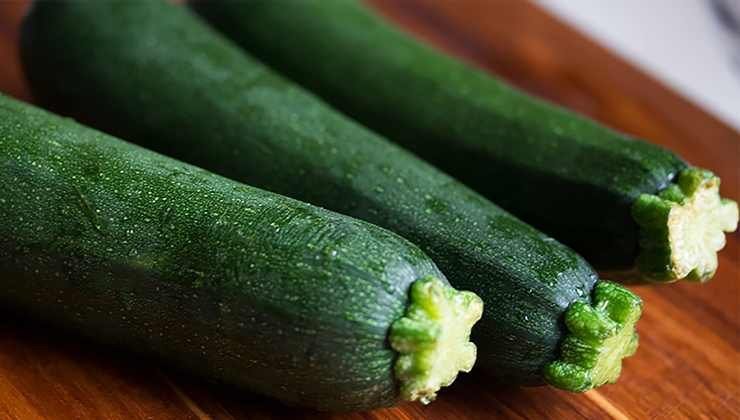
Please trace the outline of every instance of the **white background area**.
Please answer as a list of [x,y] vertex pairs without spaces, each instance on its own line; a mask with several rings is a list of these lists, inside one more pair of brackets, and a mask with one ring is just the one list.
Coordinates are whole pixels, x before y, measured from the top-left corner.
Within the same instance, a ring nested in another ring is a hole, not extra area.
[[[709,0],[535,0],[538,4],[628,60],[703,108],[740,131],[740,38],[734,38],[722,26],[713,11]],[[734,8],[740,10],[740,0],[727,0]]]

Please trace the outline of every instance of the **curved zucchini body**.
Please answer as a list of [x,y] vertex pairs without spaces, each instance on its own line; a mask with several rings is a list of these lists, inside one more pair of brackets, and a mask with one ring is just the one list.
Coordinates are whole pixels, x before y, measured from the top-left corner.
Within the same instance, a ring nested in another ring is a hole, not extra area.
[[[290,3],[265,0],[240,1],[195,1],[196,10],[255,56],[317,93],[336,107],[445,170],[506,209],[577,250],[599,268],[614,271],[631,280],[665,282],[685,278],[702,281],[710,279],[717,267],[716,253],[724,244],[724,232],[737,229],[737,204],[728,200],[721,204],[718,189],[701,196],[701,202],[682,209],[673,201],[674,214],[670,223],[665,213],[666,204],[656,202],[663,190],[676,188],[677,176],[691,177],[687,164],[668,150],[607,129],[592,121],[519,92],[487,74],[425,46],[391,27],[354,0],[312,0]],[[644,194],[655,197],[646,211]]]
[[[481,301],[471,293],[453,290],[428,256],[406,240],[381,228],[262,190],[242,185],[118,140],[0,95],[0,304],[33,315],[94,339],[151,355],[214,380],[240,386],[292,403],[330,410],[368,409],[392,404],[401,399],[430,401],[439,387],[451,383],[459,370],[471,370],[476,348],[467,340],[473,323],[480,317]],[[403,360],[422,358],[432,361],[403,376],[396,373],[409,364]]]
[[[562,321],[573,302],[590,303],[597,276],[590,266],[573,251],[523,223],[448,176],[329,108],[314,96],[277,76],[200,22],[185,9],[158,2],[38,2],[24,24],[22,55],[35,95],[53,106],[139,143],[236,179],[378,224],[412,240],[434,259],[454,286],[475,291],[486,303],[482,320],[473,333],[478,349],[478,365],[507,384],[543,384],[545,368],[560,358],[560,344],[570,334]],[[606,346],[621,355],[621,342]],[[621,365],[621,356],[609,363]],[[579,373],[581,383],[590,379]],[[593,379],[591,387],[604,383]]]

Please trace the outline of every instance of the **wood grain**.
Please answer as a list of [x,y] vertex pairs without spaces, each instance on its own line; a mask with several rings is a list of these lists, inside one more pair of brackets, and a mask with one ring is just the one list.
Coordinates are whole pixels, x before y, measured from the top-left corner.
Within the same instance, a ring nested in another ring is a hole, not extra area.
[[[740,273],[738,234],[729,235],[727,248],[721,253],[719,273],[711,283],[700,286],[688,284],[634,288],[645,299],[646,309],[639,327],[642,348],[626,362],[620,383],[578,396],[547,388],[505,389],[491,387],[483,375],[467,375],[429,407],[409,404],[390,409],[345,415],[327,415],[288,407],[254,395],[210,386],[192,378],[162,370],[155,362],[136,359],[9,316],[0,316],[0,419],[14,419],[173,419],[236,418],[267,419],[287,417],[352,419],[551,418],[740,418]],[[375,7],[415,35],[492,72],[526,90],[593,117],[613,127],[672,148],[694,163],[714,170],[723,178],[723,194],[739,200],[740,135],[680,96],[530,3],[511,0],[370,0]],[[26,1],[0,1],[0,90],[22,99],[30,99],[17,58],[17,26]]]

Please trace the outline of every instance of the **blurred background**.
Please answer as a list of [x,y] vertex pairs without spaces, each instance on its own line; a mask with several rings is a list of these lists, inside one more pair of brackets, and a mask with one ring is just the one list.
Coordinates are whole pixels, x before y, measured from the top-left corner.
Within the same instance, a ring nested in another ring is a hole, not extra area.
[[592,0],[535,0],[538,4],[654,76],[740,131],[740,0],[620,0],[614,1]]

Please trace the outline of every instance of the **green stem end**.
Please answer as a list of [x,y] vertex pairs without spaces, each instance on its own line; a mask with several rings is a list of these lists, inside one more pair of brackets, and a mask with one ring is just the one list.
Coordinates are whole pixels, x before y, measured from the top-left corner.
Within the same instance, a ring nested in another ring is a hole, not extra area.
[[565,323],[569,333],[561,343],[560,358],[546,366],[544,373],[545,381],[554,387],[573,392],[584,392],[607,383],[615,383],[620,376],[623,359],[634,354],[638,346],[638,336],[635,330],[635,325],[642,312],[642,301],[638,296],[616,283],[601,281],[594,288],[592,305],[580,301],[572,303],[565,313]]
[[675,183],[656,195],[642,194],[633,205],[632,214],[640,229],[640,252],[637,262],[641,277],[654,282],[671,282],[681,279],[699,282],[705,282],[712,278],[718,267],[717,253],[725,246],[725,232],[736,231],[738,223],[738,206],[736,202],[721,197],[719,193],[720,179],[709,171],[698,168],[689,168],[680,173]]
[[434,400],[439,389],[452,383],[460,371],[469,372],[475,363],[477,351],[476,347],[469,339],[472,327],[482,317],[483,301],[472,292],[458,291],[434,277],[425,277],[413,283],[410,290],[410,302],[405,315],[392,324],[390,335],[390,344],[399,354],[395,367],[395,375],[400,384],[400,392],[402,399],[409,401],[420,401],[425,404]]

